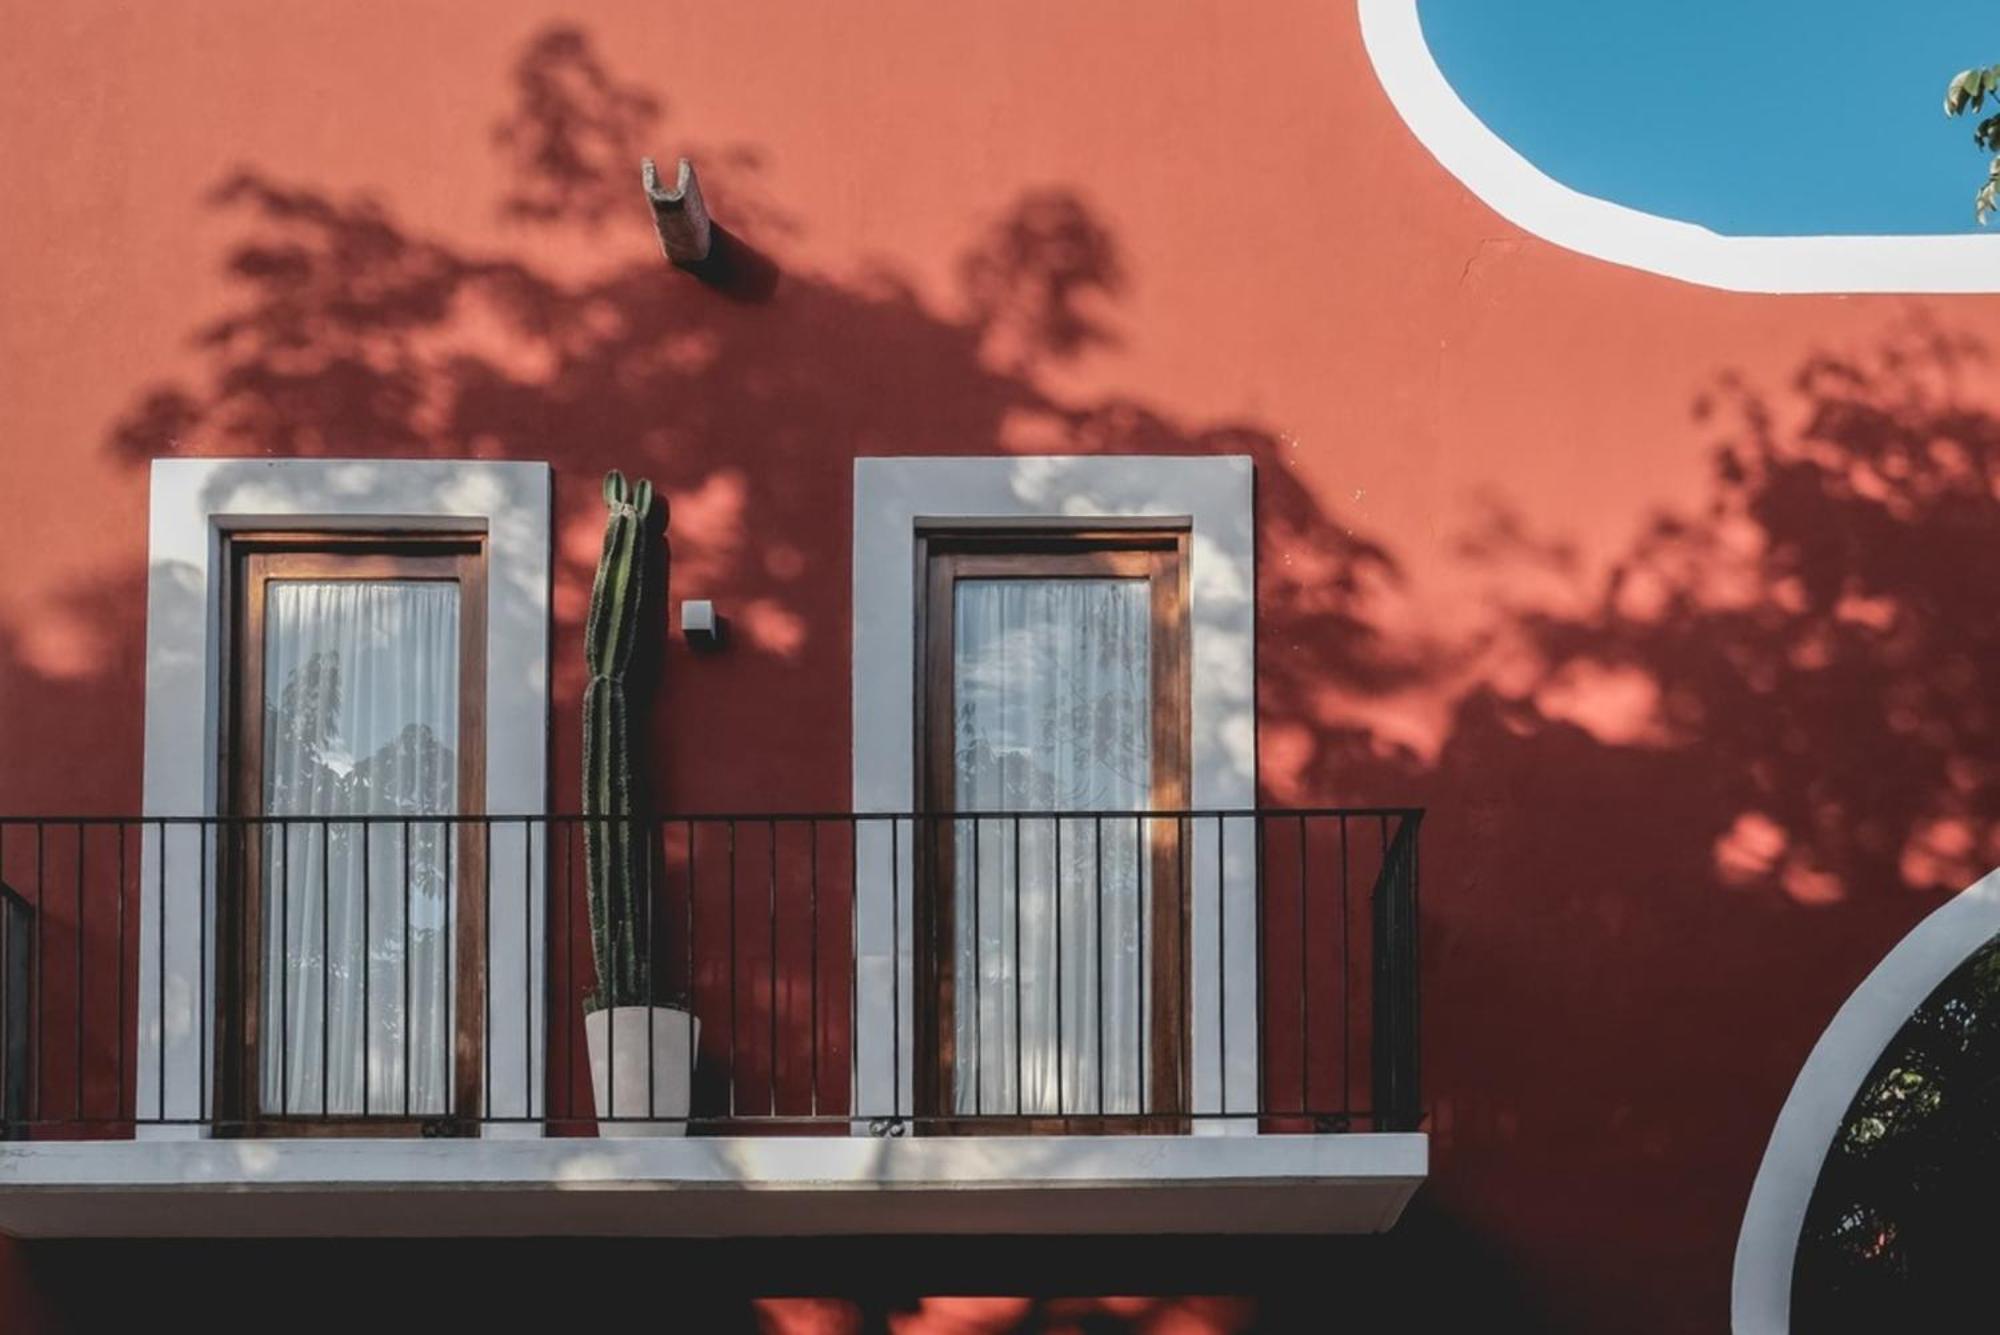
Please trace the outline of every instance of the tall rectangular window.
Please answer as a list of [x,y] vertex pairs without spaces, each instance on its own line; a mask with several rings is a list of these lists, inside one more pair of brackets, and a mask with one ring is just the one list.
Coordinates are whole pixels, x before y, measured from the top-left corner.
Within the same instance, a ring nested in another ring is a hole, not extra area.
[[916,939],[928,950],[927,1100],[934,1116],[974,1125],[993,1117],[1044,1119],[1118,1130],[1182,1111],[1185,1052],[1180,959],[1186,942],[1174,864],[1180,846],[1178,821],[1145,813],[1172,811],[1185,801],[1186,638],[1181,534],[1037,530],[926,535],[923,760],[926,812],[954,817],[927,825],[936,848]]
[[483,841],[459,817],[477,812],[482,769],[484,559],[478,540],[286,535],[235,539],[234,729],[230,742],[233,891],[218,966],[227,980],[222,1030],[231,1037],[216,1072],[226,1100],[248,1130],[310,1129],[315,1124],[366,1122],[390,1129],[473,1115],[479,1059]]

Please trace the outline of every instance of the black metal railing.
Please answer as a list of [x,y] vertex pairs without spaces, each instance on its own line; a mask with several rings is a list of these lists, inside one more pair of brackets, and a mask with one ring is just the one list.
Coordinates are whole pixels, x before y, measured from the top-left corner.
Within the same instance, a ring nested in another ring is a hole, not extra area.
[[32,955],[34,911],[26,899],[0,881],[0,1138],[13,1139],[25,1134],[29,1116],[29,1086],[31,1053]]
[[9,1136],[118,1137],[160,1126],[247,1135],[329,1130],[475,1135],[482,1125],[540,1124],[551,1133],[1173,1133],[1227,1121],[1276,1132],[1416,1129],[1419,1123],[1418,809],[692,815],[606,826],[643,846],[639,920],[608,925],[603,948],[637,951],[647,1008],[585,1022],[596,1003],[587,866],[591,820],[577,816],[0,819],[0,1126]]

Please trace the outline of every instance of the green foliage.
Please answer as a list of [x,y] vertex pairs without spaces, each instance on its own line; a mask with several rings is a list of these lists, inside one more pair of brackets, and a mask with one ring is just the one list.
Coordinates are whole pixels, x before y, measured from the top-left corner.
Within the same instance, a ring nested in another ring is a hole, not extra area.
[[633,739],[625,685],[643,599],[645,552],[642,545],[653,497],[651,482],[640,480],[633,486],[615,469],[606,476],[603,495],[609,512],[586,623],[585,652],[589,680],[584,694],[583,781],[582,808],[585,828],[588,906],[597,980],[593,1008],[652,1004],[646,908],[648,849],[634,824]]
[[1824,1162],[1802,1232],[1794,1292],[1794,1329],[1821,1335],[1908,1330],[1934,1335],[1992,1328],[1982,1317],[1985,1276],[2000,1233],[1990,1206],[2000,1185],[2000,938],[1983,946],[1920,1005],[1886,1048],[1853,1102]]
[[[1995,99],[1996,108],[2000,108],[2000,65],[1964,70],[1949,82],[1944,101],[1945,113],[1952,117],[1982,112],[1989,98]],[[1975,214],[1982,225],[2000,206],[2000,112],[1977,121],[1973,135],[1975,143],[1983,150],[1995,156],[1989,167],[1988,178],[1975,197]]]

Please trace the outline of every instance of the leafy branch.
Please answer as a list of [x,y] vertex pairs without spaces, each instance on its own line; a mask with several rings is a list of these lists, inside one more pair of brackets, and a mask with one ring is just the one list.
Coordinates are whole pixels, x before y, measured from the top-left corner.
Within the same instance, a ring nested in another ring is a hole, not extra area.
[[[2000,109],[2000,65],[1964,70],[1950,81],[1944,100],[1945,113],[1951,117],[1981,112],[1990,97]],[[2000,111],[1977,122],[1973,134],[1974,142],[1993,157],[1986,182],[1975,196],[1975,215],[1983,226],[1991,214],[2000,209]]]

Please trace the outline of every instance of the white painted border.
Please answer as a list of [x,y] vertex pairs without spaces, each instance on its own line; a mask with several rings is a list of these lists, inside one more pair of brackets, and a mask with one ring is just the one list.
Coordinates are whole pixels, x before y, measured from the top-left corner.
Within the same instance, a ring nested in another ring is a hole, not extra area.
[[1416,0],[1358,0],[1363,41],[1381,84],[1408,127],[1446,169],[1500,215],[1531,234],[1584,255],[1685,281],[1733,291],[1761,293],[1976,293],[2000,291],[2000,238],[1972,234],[1941,236],[1726,236],[1689,222],[1664,218],[1580,193],[1550,178],[1486,126],[1463,102],[1437,64],[1423,33]]
[[[551,481],[546,463],[459,460],[272,460],[203,458],[155,460],[151,479],[143,810],[148,817],[205,816],[217,813],[223,535],[227,530],[378,526],[481,530],[488,534],[486,808],[495,815],[534,815],[546,812]],[[149,1139],[201,1136],[214,1057],[213,1037],[203,1017],[214,1014],[214,940],[213,849],[203,858],[200,826],[149,827],[142,862],[137,1103],[138,1115],[190,1123],[138,1128]],[[493,1006],[486,1048],[494,1100],[488,1116],[535,1119],[541,1117],[546,947],[541,865],[504,854],[510,831],[494,830],[489,977],[493,997],[532,1000]],[[487,1135],[540,1134],[535,1122],[489,1127]]]
[[1851,1103],[1873,1066],[1915,1010],[1961,964],[2000,931],[2000,870],[1996,870],[1930,914],[1890,951],[1841,1007],[1808,1057],[1778,1117],[1754,1183],[1736,1248],[1732,1290],[1732,1322],[1735,1335],[1787,1335],[1796,1253],[1808,1206],[1823,1164]]
[[[915,591],[914,538],[920,520],[1139,517],[1190,521],[1192,807],[1213,810],[1255,810],[1254,467],[1247,456],[989,456],[858,458],[854,466],[852,710],[854,807],[857,812],[907,812],[914,808]],[[1191,1036],[1194,1109],[1255,1111],[1258,1083],[1254,822],[1246,817],[1219,834],[1217,822],[1199,821],[1193,833]],[[874,823],[856,834],[863,881],[857,890],[856,1114],[863,1119],[910,1115],[913,1104],[913,959],[909,938],[912,884],[909,829],[903,825],[895,858],[887,823]],[[1196,1121],[1197,1131],[1255,1131],[1255,1122]]]

